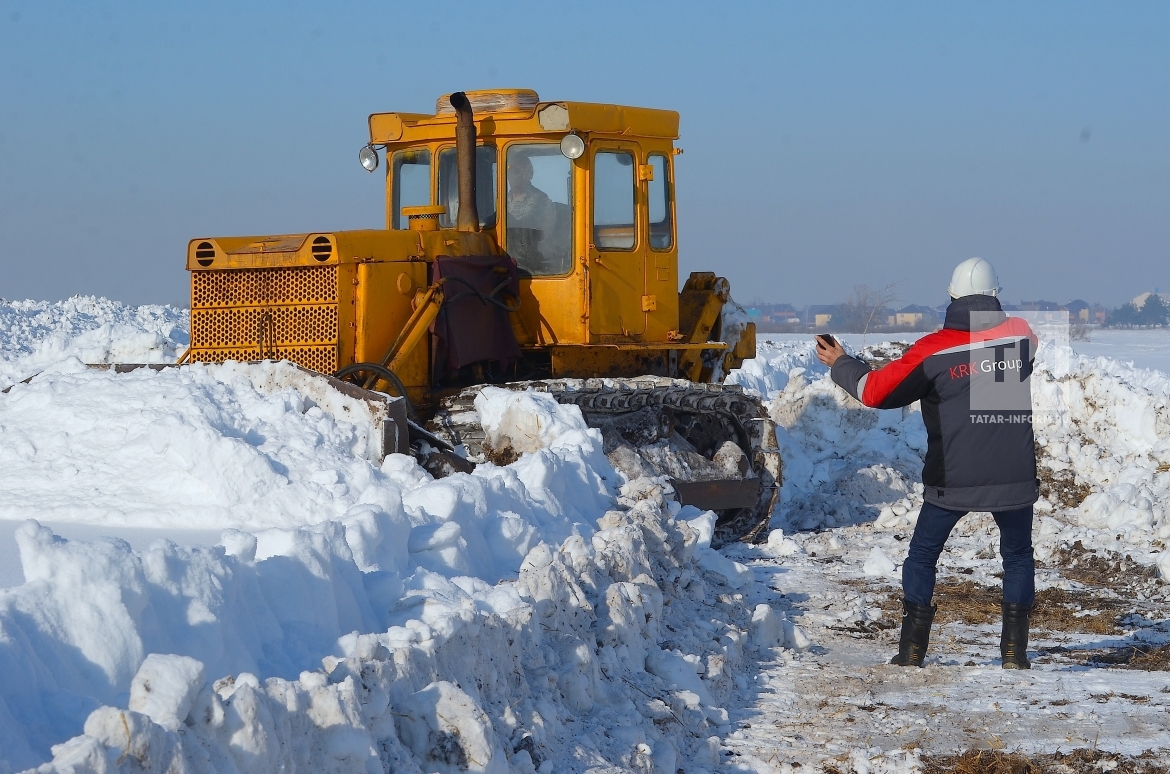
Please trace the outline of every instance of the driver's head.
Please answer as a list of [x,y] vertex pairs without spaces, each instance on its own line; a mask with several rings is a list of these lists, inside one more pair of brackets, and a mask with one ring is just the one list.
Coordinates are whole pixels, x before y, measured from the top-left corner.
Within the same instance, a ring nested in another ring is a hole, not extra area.
[[533,168],[530,158],[526,155],[517,154],[509,156],[508,172],[509,178],[509,182],[514,185],[518,184],[521,188],[527,186],[531,181],[533,174]]

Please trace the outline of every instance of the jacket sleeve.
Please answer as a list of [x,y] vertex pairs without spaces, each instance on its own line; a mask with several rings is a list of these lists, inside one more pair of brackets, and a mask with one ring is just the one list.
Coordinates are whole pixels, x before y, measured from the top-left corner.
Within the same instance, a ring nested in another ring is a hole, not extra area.
[[868,407],[884,409],[904,407],[924,398],[935,388],[925,372],[924,362],[926,358],[946,345],[956,332],[944,330],[927,336],[912,345],[901,357],[870,373],[859,387],[859,400]]
[[855,358],[847,356],[838,359],[832,369],[832,379],[866,406],[873,408],[888,409],[906,406],[929,395],[934,385],[925,373],[924,362],[928,356],[949,344],[956,343],[967,334],[945,330],[922,338],[908,349],[902,356],[878,370],[872,370],[865,364]]
[[858,359],[848,355],[844,355],[836,360],[831,369],[831,377],[834,382],[856,399],[861,400],[859,392],[872,371],[868,365]]

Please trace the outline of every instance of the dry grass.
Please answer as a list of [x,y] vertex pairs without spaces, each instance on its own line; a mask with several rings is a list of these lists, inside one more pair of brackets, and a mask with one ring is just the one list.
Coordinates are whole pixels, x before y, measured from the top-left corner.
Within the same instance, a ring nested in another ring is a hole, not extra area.
[[1091,650],[1084,664],[1091,666],[1110,667],[1148,671],[1170,671],[1170,644],[1159,646],[1139,643],[1120,648]]
[[[1088,592],[1050,588],[1037,593],[1031,619],[1032,628],[1058,632],[1087,633],[1104,635],[1121,633],[1117,620],[1126,610],[1125,605],[1118,600],[1101,597]],[[936,586],[934,601],[938,606],[935,624],[959,622],[971,625],[995,624],[1002,620],[1002,593],[999,588],[980,585],[972,581],[941,580]],[[901,594],[890,594],[882,606],[897,620],[901,614]]]
[[521,455],[514,450],[510,445],[506,444],[500,448],[491,447],[485,442],[482,446],[485,458],[490,462],[501,467],[508,465],[520,459]]
[[1077,483],[1074,473],[1070,470],[1055,471],[1043,465],[1039,465],[1037,469],[1040,482],[1040,495],[1059,509],[1075,509],[1093,492],[1089,484]]
[[1094,553],[1084,547],[1079,539],[1071,547],[1059,549],[1046,562],[1046,566],[1059,570],[1064,577],[1087,586],[1095,586],[1116,590],[1121,587],[1145,583],[1160,576],[1156,567],[1143,565],[1136,562],[1129,556],[1108,552]]
[[958,756],[931,756],[923,759],[923,774],[1099,774],[1103,771],[1112,771],[1118,774],[1167,774],[1170,770],[1162,761],[1165,756],[1150,751],[1137,758],[1098,750],[1079,749],[1066,753],[1027,755],[991,750],[968,751]]

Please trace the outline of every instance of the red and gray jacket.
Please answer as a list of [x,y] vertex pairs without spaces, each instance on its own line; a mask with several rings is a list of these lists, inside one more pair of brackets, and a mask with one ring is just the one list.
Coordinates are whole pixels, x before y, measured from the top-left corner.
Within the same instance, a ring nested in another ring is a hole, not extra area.
[[948,307],[943,329],[919,339],[902,357],[875,371],[855,357],[840,357],[832,367],[832,380],[868,407],[884,409],[902,407],[921,400],[921,411],[928,435],[928,448],[922,475],[925,501],[955,511],[1004,511],[1027,507],[1039,497],[1029,384],[1038,340],[1025,320],[1004,315],[997,298],[975,294],[954,300]]

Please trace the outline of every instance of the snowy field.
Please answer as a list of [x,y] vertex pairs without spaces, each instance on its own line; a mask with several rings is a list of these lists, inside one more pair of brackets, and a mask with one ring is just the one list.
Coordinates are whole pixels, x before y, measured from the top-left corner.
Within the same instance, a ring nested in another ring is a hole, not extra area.
[[[1069,343],[1076,353],[1092,358],[1105,357],[1141,368],[1157,370],[1170,374],[1170,329],[1130,330],[1105,329],[1088,332],[1088,341],[1073,341]],[[835,334],[846,344],[855,348],[891,339],[899,341],[912,342],[927,334],[915,332],[890,335]],[[775,343],[806,341],[812,338],[812,334],[792,334],[760,333],[760,341]]]
[[922,497],[918,476],[926,437],[917,411],[866,411],[830,383],[807,337],[769,342],[732,379],[767,398],[785,456],[785,485],[767,545],[710,549],[713,515],[678,506],[664,481],[626,478],[576,411],[530,393],[486,392],[481,410],[494,434],[522,436],[532,450],[510,465],[434,481],[410,459],[395,455],[372,465],[361,410],[282,366],[213,366],[122,374],[85,369],[85,362],[168,362],[186,347],[186,313],[166,307],[129,308],[103,299],[76,298],[60,304],[0,302],[0,390],[0,466],[0,703],[0,770],[210,772],[662,772],[919,771],[936,757],[976,748],[1041,754],[1093,748],[1098,771],[1116,767],[1115,755],[1170,755],[1170,608],[1164,576],[1170,574],[1170,391],[1163,332],[1096,332],[1065,375],[1045,360],[1034,381],[1044,485],[1035,523],[1040,586],[1030,673],[999,670],[996,538],[989,516],[974,514],[961,522],[941,561],[938,620],[925,670],[885,666],[895,647],[899,571]]

